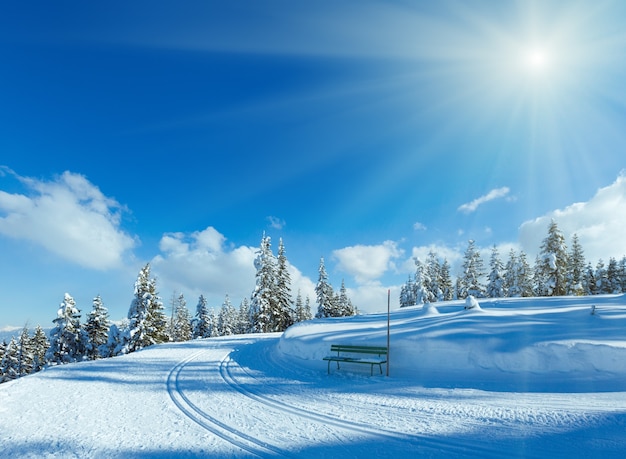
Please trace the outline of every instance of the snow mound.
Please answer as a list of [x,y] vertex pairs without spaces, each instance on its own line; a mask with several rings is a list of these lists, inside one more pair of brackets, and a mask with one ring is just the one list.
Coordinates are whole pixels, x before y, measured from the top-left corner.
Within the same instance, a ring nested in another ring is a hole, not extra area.
[[[523,390],[552,390],[570,392],[590,389],[622,390],[626,387],[626,304],[623,295],[602,297],[499,299],[482,299],[482,308],[475,298],[459,301],[399,309],[390,313],[390,376],[412,379],[418,384],[488,388],[497,386]],[[315,366],[322,357],[328,353],[331,344],[354,344],[387,345],[387,313],[346,318],[321,319],[294,325],[283,334],[278,347],[281,352],[297,359],[304,365]],[[589,314],[592,302],[596,305],[595,314]]]

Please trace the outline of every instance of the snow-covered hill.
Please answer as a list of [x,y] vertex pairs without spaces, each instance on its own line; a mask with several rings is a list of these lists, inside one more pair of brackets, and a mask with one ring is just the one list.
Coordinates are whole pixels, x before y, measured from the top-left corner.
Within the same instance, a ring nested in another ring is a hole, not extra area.
[[238,336],[156,346],[123,357],[50,368],[42,372],[0,385],[0,449],[6,457],[501,457],[624,457],[626,453],[626,299],[623,295],[598,297],[485,300],[474,310],[465,310],[463,302],[402,309],[391,313],[390,377],[369,375],[369,366],[356,365],[327,373],[326,356],[331,343],[386,344],[387,314],[374,314],[345,319],[327,319],[298,324],[282,334]]

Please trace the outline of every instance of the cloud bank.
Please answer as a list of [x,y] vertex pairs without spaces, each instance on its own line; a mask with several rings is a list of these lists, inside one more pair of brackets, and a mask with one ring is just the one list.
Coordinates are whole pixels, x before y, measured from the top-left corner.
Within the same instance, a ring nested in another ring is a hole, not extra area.
[[572,204],[563,209],[557,209],[541,217],[525,222],[520,227],[519,234],[520,244],[526,253],[533,255],[538,252],[542,242],[546,237],[550,221],[554,219],[565,237],[569,248],[573,234],[577,234],[584,251],[586,260],[594,265],[600,258],[607,262],[610,257],[620,258],[626,254],[626,239],[625,235],[626,221],[626,173],[622,171],[613,184],[599,189],[589,201]]
[[115,200],[106,196],[83,176],[66,171],[62,175],[51,181],[44,181],[19,176],[5,166],[2,170],[2,176],[13,175],[27,190],[28,194],[10,193],[0,190],[0,234],[9,237],[34,243],[66,260],[87,268],[102,270],[120,267],[125,253],[135,247],[137,241],[120,229],[121,214],[124,208]]

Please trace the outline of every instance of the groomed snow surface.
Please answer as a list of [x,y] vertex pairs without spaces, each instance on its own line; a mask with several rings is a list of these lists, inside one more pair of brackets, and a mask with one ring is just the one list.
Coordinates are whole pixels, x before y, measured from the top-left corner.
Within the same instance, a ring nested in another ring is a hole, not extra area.
[[391,311],[390,376],[371,374],[369,365],[332,365],[329,376],[324,358],[332,343],[385,345],[387,340],[387,313],[311,321],[294,326],[282,334],[246,335],[155,346],[126,356],[49,368],[39,373],[0,385],[0,456],[5,457],[83,457],[156,458],[179,457],[427,457],[442,458],[471,457],[570,457],[626,458],[626,296],[618,296],[480,300],[478,307],[465,310],[465,302],[443,303]]

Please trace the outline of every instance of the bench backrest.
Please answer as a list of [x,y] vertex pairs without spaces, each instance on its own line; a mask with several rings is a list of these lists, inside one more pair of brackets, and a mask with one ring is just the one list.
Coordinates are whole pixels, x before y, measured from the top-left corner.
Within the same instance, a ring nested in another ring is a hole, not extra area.
[[337,352],[360,353],[364,354],[387,355],[387,346],[376,346],[354,345],[342,345],[332,344],[331,347],[331,352]]

